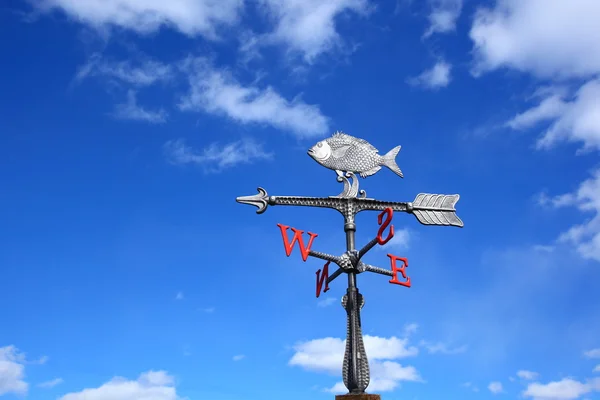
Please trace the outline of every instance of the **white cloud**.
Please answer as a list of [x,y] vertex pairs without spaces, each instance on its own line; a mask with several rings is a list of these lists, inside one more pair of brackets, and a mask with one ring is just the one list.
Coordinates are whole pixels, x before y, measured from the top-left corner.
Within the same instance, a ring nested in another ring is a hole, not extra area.
[[62,378],[55,378],[55,379],[43,382],[37,385],[38,387],[45,388],[52,388],[64,382]]
[[0,396],[11,393],[21,395],[27,394],[28,389],[28,383],[24,381],[25,373],[24,374],[25,355],[18,350],[15,346],[8,346],[0,348]]
[[101,55],[96,53],[90,57],[87,63],[79,68],[75,77],[75,81],[81,81],[89,77],[104,77],[114,79],[139,87],[149,86],[156,83],[171,81],[175,76],[173,67],[153,60],[144,60],[136,65],[130,61],[124,61],[116,62],[104,59]]
[[209,62],[203,58],[189,58],[183,65],[183,69],[187,72],[189,81],[190,90],[182,99],[180,103],[180,109],[186,111],[203,111],[208,113],[226,116],[240,123],[254,123],[268,125],[294,134],[299,137],[309,137],[321,135],[328,131],[328,119],[322,115],[318,106],[306,104],[298,98],[289,101],[284,98],[271,87],[260,89],[255,86],[244,86],[235,80],[232,75],[223,70],[217,70],[211,67]]
[[[392,391],[399,387],[400,381],[423,382],[415,368],[411,366],[404,367],[395,362],[389,361],[383,362],[378,362],[370,363],[371,378],[368,388],[369,392],[387,392]],[[348,389],[344,386],[343,382],[338,382],[330,388],[326,389],[327,392],[338,394],[348,393]]]
[[[394,337],[387,338],[365,335],[364,340],[365,347],[369,360],[371,372],[371,382],[369,386],[369,391],[389,391],[395,389],[401,381],[422,381],[414,366],[403,366],[391,360],[418,355],[417,347],[408,346],[408,340]],[[340,375],[345,347],[345,340],[329,337],[300,343],[294,346],[295,352],[288,365],[299,366],[307,370],[327,373],[331,375]],[[335,393],[348,392],[340,381],[327,391]]]
[[98,29],[105,30],[112,27],[117,27],[132,30],[141,34],[146,34],[155,32],[164,26],[176,29],[182,33],[191,36],[201,35],[207,38],[216,39],[219,29],[233,26],[237,23],[244,4],[244,0],[171,0],[167,1],[143,0],[42,0],[33,2],[38,10],[50,12],[56,10],[62,11],[75,21],[86,24]]
[[201,311],[205,313],[214,313],[216,309],[215,307],[208,307],[199,309]]
[[445,33],[454,31],[456,27],[456,21],[460,15],[462,8],[462,0],[429,0],[429,2],[431,9],[430,13],[428,17],[429,22],[429,26],[424,35],[424,37],[428,37],[435,33]]
[[[374,362],[370,365],[371,373],[371,380],[368,389],[372,392],[380,392],[391,391],[397,388],[402,381],[418,382],[422,382],[422,379],[416,369],[412,366],[403,366],[396,362],[390,361],[384,361],[382,362]],[[343,392],[347,392],[346,388]]]
[[433,343],[422,340],[419,344],[427,349],[430,354],[445,354],[450,355],[463,353],[467,351],[467,346],[465,345],[457,347],[449,347],[447,344],[440,342]]
[[[572,99],[567,99],[565,93],[548,92],[545,98],[536,106],[518,115],[507,123],[510,127],[521,129],[529,128],[542,121],[550,121],[550,126],[538,141],[538,148],[548,148],[561,141],[579,142],[583,144],[583,150],[600,149],[600,89],[600,79],[595,79],[583,84]],[[591,217],[585,223],[574,226],[560,236],[558,241],[574,244],[579,254],[584,258],[600,261],[600,169],[592,172],[592,177],[581,183],[576,192],[550,197],[543,193],[539,196],[538,201],[541,205],[550,205],[554,207],[574,206],[584,213],[592,213]]]
[[517,372],[517,376],[522,379],[527,380],[532,380],[536,379],[539,375],[538,373],[530,371],[524,370],[520,370]]
[[545,112],[545,119],[552,121],[551,125],[538,141],[538,148],[548,148],[561,141],[566,141],[582,143],[584,150],[596,149],[600,151],[600,104],[597,100],[600,96],[600,80],[594,79],[582,85],[570,101],[563,101],[555,96],[545,99],[537,106],[521,115],[541,116]]
[[443,60],[439,60],[431,69],[426,70],[419,75],[418,76],[407,79],[407,83],[413,86],[420,86],[429,89],[437,89],[445,87],[451,82],[451,65]]
[[600,364],[598,364],[598,366],[597,364],[593,370],[593,372],[600,372]]
[[174,379],[164,371],[150,371],[140,375],[137,380],[130,380],[120,377],[116,377],[101,386],[97,388],[88,388],[81,391],[64,395],[58,400],[163,400],[175,400],[179,399],[174,386]]
[[317,306],[320,307],[327,307],[337,302],[337,299],[334,297],[327,297],[323,299],[322,299],[317,302]]
[[537,382],[529,384],[523,394],[524,397],[530,397],[539,400],[567,400],[576,399],[583,395],[591,392],[600,390],[600,379],[592,380],[586,383],[579,382],[570,378],[564,378],[564,379],[546,384],[537,383]]
[[352,12],[363,16],[368,14],[371,9],[368,0],[331,0],[324,2],[320,0],[260,0],[260,3],[266,14],[275,24],[273,32],[252,39],[252,44],[256,45],[267,44],[281,44],[286,46],[290,52],[301,54],[306,62],[311,63],[322,54],[343,46],[343,41],[336,29],[336,19],[342,14]]
[[184,296],[183,292],[179,291],[179,293],[178,291],[175,297],[176,300],[183,300]]
[[272,154],[265,152],[261,145],[249,139],[243,139],[223,145],[213,143],[199,152],[187,145],[183,139],[179,139],[166,142],[164,146],[165,154],[169,162],[177,165],[190,164],[198,164],[204,167],[206,172],[219,172],[224,169],[233,167],[240,164],[248,164],[257,160],[266,159],[270,159]]
[[166,122],[168,115],[166,111],[162,109],[151,111],[137,105],[136,92],[130,89],[127,94],[127,100],[125,103],[117,104],[113,113],[112,114],[113,117],[119,119],[140,121],[152,123],[162,123]]
[[[587,358],[600,358],[600,348],[595,348],[597,349],[592,349],[584,352],[584,356]],[[599,172],[599,179],[600,177],[600,170]]]
[[[582,183],[575,192],[561,195],[547,201],[557,207],[573,206],[578,208],[581,212],[593,213],[592,217],[582,224],[576,225],[560,235],[559,241],[573,244],[580,255],[584,258],[600,261],[600,168],[594,172],[592,177]],[[595,354],[597,358],[600,357],[600,349],[594,349],[585,353],[588,358]]]
[[[600,150],[600,80],[597,76],[600,72],[600,27],[595,16],[600,12],[600,2],[593,0],[575,0],[567,2],[560,0],[497,0],[494,8],[481,8],[476,14],[470,35],[474,43],[475,66],[473,71],[475,75],[500,68],[509,68],[531,74],[535,77],[554,80],[550,85],[540,88],[534,96],[540,99],[537,105],[516,116],[505,124],[513,129],[528,129],[544,121],[548,126],[537,142],[538,149],[547,149],[561,142],[582,143],[582,151]],[[551,204],[557,207],[571,205],[585,212],[593,212],[591,219],[584,223],[571,228],[560,237],[559,241],[575,244],[577,250],[584,258],[600,260],[600,195],[596,194],[600,186],[599,172],[595,172],[594,177],[582,183],[576,193],[571,193],[551,199],[544,195],[539,199],[546,204]],[[559,82],[571,78],[587,80],[573,94]]]
[[491,382],[488,386],[489,391],[494,394],[498,394],[502,392],[503,391],[503,387],[501,382],[496,382]]
[[480,8],[476,14],[470,33],[474,46],[475,65],[473,71],[475,75],[502,67],[506,67],[533,74],[538,77],[551,78],[587,77],[600,72],[600,25],[596,19],[600,12],[600,2],[593,0],[527,0],[496,0],[494,8]]
[[[243,124],[253,123],[272,126],[300,137],[312,137],[324,134],[328,131],[328,118],[323,115],[317,105],[309,105],[302,101],[299,96],[290,100],[286,99],[271,87],[259,88],[257,82],[244,86],[227,71],[214,68],[210,61],[201,57],[189,57],[176,63],[178,68],[155,61],[147,59],[140,63],[135,64],[130,61],[117,62],[105,60],[100,55],[93,55],[89,62],[79,69],[74,81],[80,81],[91,76],[108,78],[115,82],[127,84],[137,89],[159,83],[164,83],[185,77],[189,87],[188,93],[181,97],[178,106],[181,111],[199,111],[224,116]],[[118,105],[114,115],[119,118],[139,120],[156,123],[165,122],[168,116],[165,110],[150,111],[138,106],[136,99],[136,91],[129,90],[126,103]]]
[[237,355],[233,356],[233,361],[239,361],[245,358],[245,355],[241,354],[239,355]]
[[415,356],[419,353],[417,347],[411,346],[408,345],[408,338],[400,339],[394,336],[386,338],[368,335],[364,335],[364,341],[365,349],[370,359],[375,360],[390,360]]
[[383,251],[404,250],[409,248],[410,238],[410,231],[405,228],[398,230],[394,229],[394,237],[388,242],[385,245],[376,247]]
[[533,107],[522,113],[518,114],[506,123],[506,126],[517,130],[530,128],[538,123],[550,120],[554,120],[562,116],[567,106],[561,95],[557,94],[552,94],[552,95],[542,100],[537,106]]

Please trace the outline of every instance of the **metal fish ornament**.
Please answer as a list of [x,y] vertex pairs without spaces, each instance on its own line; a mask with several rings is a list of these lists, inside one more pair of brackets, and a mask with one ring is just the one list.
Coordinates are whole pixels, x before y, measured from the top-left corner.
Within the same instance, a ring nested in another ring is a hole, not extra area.
[[395,159],[402,146],[395,147],[386,154],[382,156],[378,154],[378,150],[365,140],[354,137],[341,132],[336,132],[329,138],[319,142],[309,149],[308,153],[316,162],[325,167],[334,170],[341,176],[343,172],[350,172],[358,174],[363,178],[373,175],[380,170],[382,166],[385,166],[402,178],[403,174],[395,160]]

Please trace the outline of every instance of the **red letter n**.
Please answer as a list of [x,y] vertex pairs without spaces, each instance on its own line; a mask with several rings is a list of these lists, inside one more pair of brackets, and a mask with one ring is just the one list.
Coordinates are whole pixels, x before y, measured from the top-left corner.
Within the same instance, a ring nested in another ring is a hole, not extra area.
[[325,288],[323,291],[324,293],[328,291],[329,289],[327,281],[328,279],[328,267],[330,263],[330,261],[329,261],[324,265],[323,269],[323,273],[321,275],[321,270],[319,269],[316,273],[316,297],[318,298],[320,295],[323,284],[324,282],[325,284]]
[[301,254],[303,261],[307,260],[313,241],[318,235],[313,233],[308,232],[310,238],[307,246],[305,246],[303,240],[302,236],[304,231],[296,229],[292,227],[293,235],[291,243],[287,235],[287,231],[289,227],[282,224],[277,224],[281,231],[282,236],[284,244],[284,248],[287,256],[289,257],[293,249],[295,243],[298,242]]
[[[387,254],[388,257],[390,257],[393,276],[389,283],[401,285],[407,287],[411,287],[411,282],[410,277],[407,276],[405,270],[408,265],[408,259],[395,256],[391,254]],[[405,281],[402,282],[398,280],[397,273],[400,272]],[[397,267],[395,263],[399,260],[402,261],[402,267]]]

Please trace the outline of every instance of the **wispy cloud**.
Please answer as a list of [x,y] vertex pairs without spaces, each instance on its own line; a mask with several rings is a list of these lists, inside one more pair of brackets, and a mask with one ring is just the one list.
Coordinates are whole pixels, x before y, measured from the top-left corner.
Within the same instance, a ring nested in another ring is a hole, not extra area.
[[526,370],[520,370],[517,372],[517,376],[522,379],[527,380],[532,380],[537,379],[539,375],[538,373]]
[[436,342],[434,343],[423,340],[421,340],[419,344],[423,347],[427,349],[430,354],[445,354],[449,355],[458,354],[466,352],[468,347],[465,345],[457,347],[450,347],[449,345],[442,342]]
[[250,139],[244,139],[226,144],[222,145],[214,143],[205,148],[201,151],[197,151],[191,147],[187,145],[183,139],[168,141],[164,146],[164,151],[168,161],[174,165],[195,164],[200,165],[204,167],[205,172],[219,172],[225,169],[233,167],[240,164],[248,164],[258,160],[266,160],[271,158],[272,154],[265,151],[262,145]]
[[239,361],[245,358],[245,356],[246,355],[241,354],[233,356],[233,361]]
[[113,113],[112,114],[113,117],[118,119],[140,121],[152,123],[162,123],[166,122],[168,114],[165,110],[161,109],[154,111],[147,110],[137,104],[136,92],[130,89],[127,94],[127,101],[121,104],[117,104]]
[[106,59],[100,54],[96,53],[90,57],[87,63],[79,68],[75,77],[75,81],[79,82],[89,77],[99,77],[113,79],[138,87],[143,87],[152,85],[160,82],[164,83],[173,80],[175,76],[175,72],[172,66],[152,60],[144,60],[136,64],[130,60],[118,62]]
[[538,105],[518,114],[508,121],[504,124],[512,129],[519,130],[530,128],[536,124],[544,121],[553,120],[561,116],[564,112],[567,105],[563,99],[562,95],[555,94],[543,99]]
[[96,388],[86,388],[79,392],[69,393],[59,398],[59,400],[78,400],[101,399],[142,399],[165,400],[173,400],[179,398],[174,387],[174,378],[165,371],[149,371],[142,374],[135,380],[129,380],[122,377],[115,377],[104,384]]
[[600,358],[600,348],[596,348],[584,352],[584,356],[587,358],[596,359],[596,358]]
[[62,378],[57,378],[55,379],[43,382],[39,384],[38,383],[38,387],[45,388],[52,388],[64,382]]
[[179,291],[179,293],[178,291],[175,297],[176,300],[183,300],[184,296],[183,292]]
[[322,114],[318,106],[307,104],[298,96],[290,100],[285,98],[271,87],[258,87],[258,81],[245,85],[238,81],[229,70],[215,68],[211,61],[202,57],[189,57],[169,65],[148,59],[135,63],[129,60],[119,62],[107,60],[96,53],[85,65],[80,68],[75,78],[75,82],[79,82],[91,76],[108,79],[122,87],[128,87],[127,102],[118,105],[113,115],[118,118],[145,121],[153,123],[161,123],[166,121],[168,114],[164,109],[149,111],[138,105],[136,99],[137,91],[144,87],[167,82],[185,82],[188,87],[187,93],[180,98],[177,105],[179,110],[201,112],[223,116],[243,124],[255,124],[274,127],[302,138],[318,136],[327,132],[329,128],[329,119]]
[[252,85],[242,85],[229,72],[213,68],[209,61],[204,58],[188,58],[182,65],[183,70],[187,73],[189,85],[189,91],[181,100],[179,108],[184,111],[201,111],[213,114],[222,115],[243,124],[252,123],[269,125],[291,133],[299,137],[311,137],[321,135],[328,131],[328,120],[321,112],[318,106],[306,104],[298,97],[290,101],[284,98],[271,87],[267,87],[262,89]]
[[334,297],[327,297],[323,299],[322,299],[317,302],[317,306],[320,307],[327,307],[335,303],[336,303],[337,299]]
[[205,308],[200,308],[199,311],[201,311],[205,313],[213,313],[217,310],[216,309],[215,307],[207,307]]
[[559,381],[550,382],[546,384],[538,383],[539,382],[530,383],[522,394],[523,397],[530,397],[534,399],[556,399],[575,400],[586,394],[596,391],[600,391],[600,379],[598,378],[590,380],[584,383],[570,378],[565,378]]
[[436,33],[446,33],[454,31],[456,27],[456,22],[462,10],[462,0],[429,0],[429,4],[431,9],[430,13],[428,17],[429,26],[422,37],[426,38]]
[[404,336],[407,337],[412,335],[417,332],[419,325],[416,323],[405,324],[403,331],[404,331]]
[[440,60],[430,69],[426,70],[416,77],[407,78],[407,83],[413,86],[417,86],[433,90],[442,88],[448,86],[451,80],[451,65],[444,60]]
[[[544,200],[545,203],[551,204],[557,207],[576,207],[581,211],[587,213],[591,213],[592,217],[588,219],[584,223],[573,226],[559,236],[558,242],[569,243],[575,246],[577,252],[584,258],[600,261],[600,168],[593,172],[593,176],[580,184],[579,188],[575,192],[565,194]],[[600,357],[600,349],[594,349],[585,353],[586,357]]]
[[30,361],[23,361],[27,364],[33,364],[42,365],[48,362],[49,358],[48,356],[41,356],[39,359]]
[[88,0],[84,1],[62,0],[39,0],[32,3],[40,12],[61,11],[74,20],[88,25],[93,28],[106,31],[113,27],[117,27],[131,30],[141,34],[148,34],[158,31],[161,27],[177,29],[181,33],[191,36],[201,35],[209,39],[217,39],[220,30],[237,24],[244,4],[243,0],[221,0],[217,1],[199,0],[142,1],[136,0]]
[[474,392],[479,392],[479,388],[476,386],[471,382],[466,382],[461,385],[461,386],[471,390]]
[[584,150],[600,149],[600,118],[598,118],[600,107],[596,101],[600,94],[600,79],[592,79],[582,85],[572,97],[568,98],[568,93],[564,92],[555,93],[551,92],[542,97],[538,104],[515,116],[504,124],[513,129],[523,130],[532,128],[541,122],[547,122],[549,126],[538,140],[537,145],[538,149],[548,149],[563,141],[582,143]]
[[405,250],[409,248],[410,240],[410,231],[406,228],[402,229],[396,230],[395,229],[393,238],[383,246],[376,247],[382,251]]
[[495,382],[491,382],[488,386],[488,389],[491,393],[496,394],[502,393],[503,391],[503,386],[501,382],[493,381]]

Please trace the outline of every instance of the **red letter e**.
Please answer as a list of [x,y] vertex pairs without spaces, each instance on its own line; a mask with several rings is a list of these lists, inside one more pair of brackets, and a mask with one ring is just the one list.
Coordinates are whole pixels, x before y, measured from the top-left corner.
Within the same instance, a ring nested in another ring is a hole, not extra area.
[[[410,277],[407,276],[405,270],[408,265],[408,259],[395,256],[391,254],[387,254],[388,257],[390,257],[393,276],[389,283],[401,285],[407,287],[411,287],[411,282]],[[405,281],[399,281],[397,275],[398,272],[400,272]],[[397,267],[396,262],[399,260],[403,262],[401,267]]]

